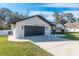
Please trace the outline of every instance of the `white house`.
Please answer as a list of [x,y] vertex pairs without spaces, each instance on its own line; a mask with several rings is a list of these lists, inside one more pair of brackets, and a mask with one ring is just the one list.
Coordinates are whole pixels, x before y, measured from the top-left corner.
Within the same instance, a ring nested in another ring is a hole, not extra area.
[[65,28],[66,26],[60,22],[55,23],[57,22],[52,23],[56,26],[55,27],[56,32],[64,32],[65,30]]
[[56,32],[64,32],[65,30],[65,25],[60,22],[59,22],[55,25],[56,27]]
[[53,24],[52,23],[48,21],[44,18],[42,16],[36,15],[35,16],[29,17],[25,19],[21,19],[16,21],[12,21],[10,22],[11,24],[12,36],[17,39],[23,38],[27,36],[31,36],[42,35],[51,35],[51,27]]
[[79,32],[79,22],[77,22],[71,23],[69,22],[65,24],[67,32]]

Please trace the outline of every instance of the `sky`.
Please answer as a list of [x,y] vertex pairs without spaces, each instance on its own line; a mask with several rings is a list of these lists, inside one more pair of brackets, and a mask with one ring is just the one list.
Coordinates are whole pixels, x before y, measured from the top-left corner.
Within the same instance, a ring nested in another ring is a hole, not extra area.
[[0,3],[0,7],[4,7],[10,9],[11,11],[18,12],[21,14],[26,14],[28,10],[29,14],[30,15],[43,14],[48,20],[52,21],[53,19],[52,15],[54,11],[55,12],[59,12],[63,13],[61,12],[65,13],[72,12],[70,13],[74,14],[75,17],[79,17],[78,14],[79,16],[79,3]]

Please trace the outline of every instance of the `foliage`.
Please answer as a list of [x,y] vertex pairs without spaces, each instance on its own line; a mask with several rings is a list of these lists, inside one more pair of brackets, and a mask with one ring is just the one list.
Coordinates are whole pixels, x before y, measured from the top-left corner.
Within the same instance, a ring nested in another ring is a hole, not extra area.
[[72,40],[79,40],[79,32],[66,32],[61,34],[67,35],[62,38],[64,38]]
[[0,30],[3,30],[5,28],[1,27],[0,26]]
[[57,23],[60,22],[63,24],[67,23],[68,22],[72,22],[70,23],[76,22],[76,17],[73,17],[75,16],[71,13],[64,13],[54,12],[54,14],[53,15]]
[[[6,25],[5,29],[10,29],[10,25],[9,22],[21,19],[25,18],[24,17],[23,15],[18,13],[19,12],[14,12],[6,8],[2,8],[4,7],[0,8],[0,17],[3,17],[5,21],[7,24],[3,24]],[[3,29],[2,27],[4,26],[2,26],[0,29]]]
[[67,22],[71,22],[72,23],[76,21],[76,19],[72,13],[66,13],[65,16],[67,18]]
[[65,13],[54,12],[54,14],[53,15],[56,21],[56,23],[61,22],[63,24],[65,24],[67,22],[65,18],[63,17],[65,17],[64,14]]
[[19,12],[14,12],[6,8],[2,8],[4,7],[0,8],[0,17],[4,17],[6,22],[13,21],[11,20],[16,20],[25,18],[25,16],[22,16],[24,15],[17,13]]
[[60,19],[60,15],[59,12],[54,12],[54,14],[53,15],[57,23]]
[[79,22],[79,18],[77,18],[78,23]]

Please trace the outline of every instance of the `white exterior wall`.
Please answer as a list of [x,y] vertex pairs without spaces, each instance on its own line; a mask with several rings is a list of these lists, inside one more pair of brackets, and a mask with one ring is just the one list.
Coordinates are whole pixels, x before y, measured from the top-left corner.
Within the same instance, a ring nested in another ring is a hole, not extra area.
[[13,37],[16,38],[16,27],[13,27],[16,25],[12,24],[11,25],[11,29]]
[[[16,23],[16,29],[14,29],[13,33],[14,31],[13,35],[14,33],[14,37],[19,38],[24,38],[24,28],[25,24],[27,26],[44,26],[45,28],[45,35],[50,35],[51,33],[51,26],[49,24],[37,17],[34,17],[29,19],[21,21],[20,21]],[[23,25],[23,30],[22,28]]]
[[61,32],[61,29],[65,29],[65,28],[61,23],[57,23],[59,24],[56,24],[56,32]]
[[66,32],[79,32],[79,29],[74,29],[67,28],[65,29],[69,31]]

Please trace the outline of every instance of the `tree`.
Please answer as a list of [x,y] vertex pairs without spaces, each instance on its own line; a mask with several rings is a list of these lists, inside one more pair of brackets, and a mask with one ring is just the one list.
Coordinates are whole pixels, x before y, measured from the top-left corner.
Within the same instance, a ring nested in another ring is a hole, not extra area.
[[79,18],[77,18],[78,23],[79,22]]
[[76,22],[77,21],[76,17],[73,17],[72,20],[72,22]]
[[[76,22],[76,19],[72,13],[68,13],[64,15],[66,16],[68,21],[70,24],[71,25],[73,25],[74,27],[74,31],[75,33],[75,24],[72,22]],[[71,28],[71,27],[70,26],[70,28]]]
[[68,22],[72,23],[73,21],[73,17],[75,16],[71,13],[66,13],[65,16],[66,17]]
[[67,20],[63,18],[62,18],[60,22],[63,24],[67,23]]
[[25,17],[23,15],[18,13],[19,12],[14,12],[6,8],[0,8],[0,17],[4,17],[5,18],[5,22],[7,22],[7,24],[3,24],[8,26],[10,21],[15,21],[16,20],[23,19]]
[[54,12],[54,14],[53,15],[56,21],[56,23],[61,22],[59,23],[65,24],[67,22],[65,18],[63,17],[65,17],[64,14],[65,13]]
[[59,12],[54,12],[54,14],[53,15],[57,23],[58,22],[60,21],[60,16]]
[[30,17],[29,16],[30,11],[28,10],[24,13],[26,13],[24,16],[22,15],[24,18]]
[[11,12],[9,9],[5,8],[0,8],[0,16],[3,17],[8,16],[4,14]]
[[[8,21],[4,18],[7,16],[8,16],[11,11],[9,9],[5,8],[0,8],[0,17],[3,17],[5,21]],[[5,24],[0,28],[6,29],[7,28],[7,24],[9,24],[5,22]]]

